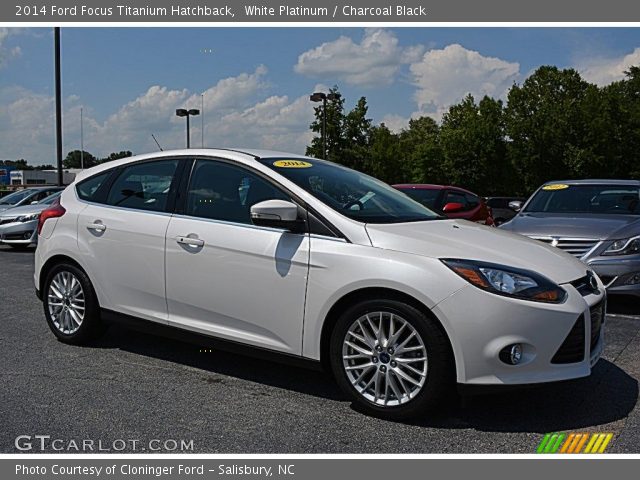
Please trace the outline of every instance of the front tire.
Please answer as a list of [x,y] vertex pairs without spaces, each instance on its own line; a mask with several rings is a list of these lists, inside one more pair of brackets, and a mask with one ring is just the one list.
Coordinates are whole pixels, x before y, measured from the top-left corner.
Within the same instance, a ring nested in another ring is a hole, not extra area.
[[61,342],[78,345],[89,343],[99,337],[105,332],[105,327],[100,317],[100,310],[96,295],[91,283],[85,272],[73,264],[64,263],[55,266],[49,272],[46,277],[43,290],[43,301],[44,311],[47,323],[54,334]]
[[333,373],[341,389],[366,413],[392,420],[402,420],[420,416],[435,408],[450,392],[454,384],[454,364],[448,339],[434,319],[412,306],[396,300],[368,300],[360,302],[346,310],[337,321],[330,340],[330,360]]

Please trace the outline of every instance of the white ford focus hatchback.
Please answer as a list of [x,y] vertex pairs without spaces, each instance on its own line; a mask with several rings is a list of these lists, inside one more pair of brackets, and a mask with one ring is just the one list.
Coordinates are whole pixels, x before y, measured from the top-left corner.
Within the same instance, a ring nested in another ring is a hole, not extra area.
[[374,178],[326,161],[269,151],[195,149],[150,154],[107,163],[84,171],[40,217],[34,280],[50,329],[63,342],[78,344],[97,338],[109,320],[183,333],[220,348],[232,346],[329,367],[342,389],[369,412],[395,419],[418,415],[437,403],[455,383],[473,385],[509,385],[548,382],[588,376],[602,350],[606,290],[597,276],[572,256],[540,242],[462,220],[447,220]]

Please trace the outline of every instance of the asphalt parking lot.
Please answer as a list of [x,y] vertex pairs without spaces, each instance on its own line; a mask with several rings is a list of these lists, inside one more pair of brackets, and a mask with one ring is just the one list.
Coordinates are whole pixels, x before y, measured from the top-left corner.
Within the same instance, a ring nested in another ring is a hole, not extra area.
[[[90,347],[76,347],[58,343],[47,327],[32,285],[33,251],[19,252],[0,245],[0,299],[2,310],[0,334],[0,452],[16,453],[15,438],[21,435],[49,435],[53,439],[71,440],[92,439],[111,447],[117,439],[137,439],[136,449],[154,439],[192,440],[194,453],[533,453],[545,432],[614,432],[609,453],[640,453],[640,409],[638,405],[638,381],[640,377],[640,307],[628,302],[610,301],[613,312],[607,319],[607,343],[605,352],[590,378],[520,391],[467,397],[438,414],[412,423],[395,423],[367,417],[353,409],[326,374],[220,352],[201,352],[201,347],[112,327],[104,339]],[[129,441],[125,451],[131,451]]]

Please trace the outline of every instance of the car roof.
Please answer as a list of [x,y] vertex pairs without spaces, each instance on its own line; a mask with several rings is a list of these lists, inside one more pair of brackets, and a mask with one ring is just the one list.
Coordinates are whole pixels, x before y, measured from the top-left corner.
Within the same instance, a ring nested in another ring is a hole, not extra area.
[[246,161],[256,160],[266,158],[307,159],[311,158],[303,155],[272,150],[249,148],[193,148],[191,149],[181,149],[157,151],[123,158],[103,163],[82,171],[76,175],[75,182],[77,182],[93,175],[109,169],[136,161],[143,161],[149,159],[159,159],[169,157],[183,158],[204,157],[219,157],[233,159],[241,158]]
[[583,179],[581,180],[560,180],[550,181],[543,184],[544,185],[556,184],[579,185],[613,185],[611,186],[620,185],[629,185],[640,186],[640,180],[636,180],[612,179]]
[[62,190],[66,187],[62,187],[55,185],[45,185],[43,186],[39,186],[27,187],[22,190],[26,190],[39,191],[45,190],[58,189]]

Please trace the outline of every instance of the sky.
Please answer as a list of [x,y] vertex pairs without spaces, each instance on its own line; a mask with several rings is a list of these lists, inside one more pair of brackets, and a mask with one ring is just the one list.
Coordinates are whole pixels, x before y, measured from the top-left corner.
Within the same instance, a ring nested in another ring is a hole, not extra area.
[[[361,96],[367,97],[370,118],[398,132],[412,119],[426,114],[439,121],[448,107],[470,93],[479,98],[485,94],[504,99],[513,83],[521,83],[541,64],[575,68],[589,81],[602,86],[622,78],[630,65],[640,65],[640,28],[257,28],[62,28],[63,153],[80,148],[80,110],[83,110],[84,148],[96,156],[127,149],[137,154],[158,150],[150,134],[154,134],[164,149],[185,147],[185,120],[175,116],[175,108],[203,108],[204,115],[192,120],[192,146],[201,147],[204,123],[204,147],[257,147],[303,154],[311,136],[309,125],[313,118],[313,107],[308,94],[338,85],[349,110]],[[53,40],[52,28],[0,28],[0,159],[25,159],[34,165],[55,163]]]

